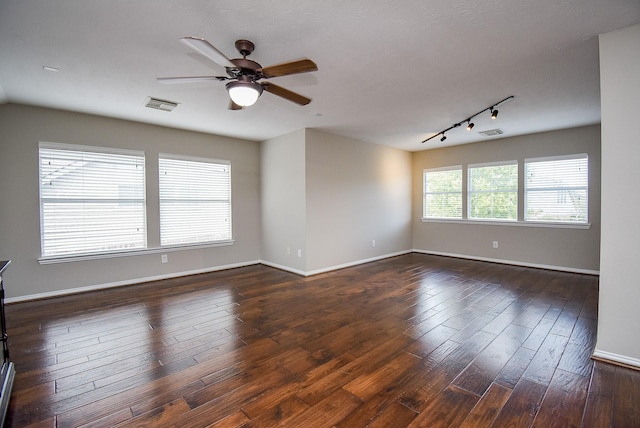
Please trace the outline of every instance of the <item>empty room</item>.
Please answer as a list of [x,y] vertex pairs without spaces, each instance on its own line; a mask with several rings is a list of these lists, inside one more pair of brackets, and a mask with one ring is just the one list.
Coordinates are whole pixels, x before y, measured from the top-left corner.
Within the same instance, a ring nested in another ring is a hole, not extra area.
[[437,1],[355,0],[340,2],[219,0],[159,1],[3,0],[0,4],[0,324],[2,367],[0,374],[0,425],[15,427],[640,427],[640,274],[640,225],[631,215],[640,205],[639,139],[633,126],[640,116],[640,8],[638,0],[530,1],[482,0]]

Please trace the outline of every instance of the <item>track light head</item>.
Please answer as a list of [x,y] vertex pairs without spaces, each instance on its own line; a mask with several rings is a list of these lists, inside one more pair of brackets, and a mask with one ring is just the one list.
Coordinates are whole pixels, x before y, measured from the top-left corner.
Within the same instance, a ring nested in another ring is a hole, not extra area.
[[499,112],[498,111],[498,110],[492,108],[491,111],[491,119],[494,119],[494,121],[497,117]]
[[473,129],[474,125],[474,123],[469,121],[468,122],[467,128],[466,126],[467,131],[471,131]]
[[440,140],[441,142],[445,141],[447,137],[443,134],[441,139]]

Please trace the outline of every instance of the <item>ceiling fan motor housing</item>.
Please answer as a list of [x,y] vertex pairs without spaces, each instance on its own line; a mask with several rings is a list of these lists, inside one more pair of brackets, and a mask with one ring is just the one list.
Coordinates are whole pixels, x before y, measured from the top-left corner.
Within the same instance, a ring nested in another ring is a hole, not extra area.
[[227,74],[231,77],[235,78],[242,75],[250,76],[254,78],[260,78],[257,71],[263,67],[260,64],[254,61],[244,58],[239,58],[229,60],[238,68],[234,69],[227,69]]
[[241,55],[246,56],[250,55],[253,51],[255,48],[255,46],[253,42],[244,39],[240,39],[235,42],[235,46],[238,51],[239,51]]

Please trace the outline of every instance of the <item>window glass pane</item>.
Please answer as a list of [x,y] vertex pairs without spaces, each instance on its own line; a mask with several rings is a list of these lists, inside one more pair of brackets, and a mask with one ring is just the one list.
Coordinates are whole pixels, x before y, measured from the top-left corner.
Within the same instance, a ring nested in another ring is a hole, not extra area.
[[469,166],[468,177],[469,182],[468,191],[468,219],[484,219],[517,220],[517,192],[518,178],[517,163],[496,165],[476,166]]
[[525,160],[525,221],[543,221],[566,222],[586,223],[588,219],[588,158],[585,153],[571,158],[544,160],[545,159]]
[[222,241],[231,240],[231,197],[230,164],[206,160],[190,160],[173,158],[161,154],[159,160],[160,219],[161,233],[161,246]]
[[144,155],[87,151],[83,149],[75,150],[70,146],[63,148],[52,148],[42,144],[39,151],[40,167],[41,243],[43,256],[61,256],[112,252],[146,247],[144,171]]
[[423,177],[424,181],[423,217],[428,218],[462,218],[462,171],[461,167],[456,167],[452,169],[440,170],[426,170]]

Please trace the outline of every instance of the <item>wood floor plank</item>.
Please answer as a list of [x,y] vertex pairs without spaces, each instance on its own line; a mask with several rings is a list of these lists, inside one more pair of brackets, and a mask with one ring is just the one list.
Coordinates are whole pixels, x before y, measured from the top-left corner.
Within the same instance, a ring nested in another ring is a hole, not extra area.
[[498,414],[510,396],[512,390],[495,383],[488,388],[488,389],[461,424],[459,428],[475,428],[490,427],[493,423]]
[[535,355],[535,351],[521,346],[506,364],[496,378],[496,383],[511,389],[515,388],[516,385],[529,365]]
[[393,402],[371,421],[366,426],[369,428],[386,428],[395,426],[400,427],[408,426],[415,419],[417,415],[415,412],[402,405],[398,402]]
[[637,405],[640,403],[640,371],[634,371],[630,369],[622,367],[616,367],[615,370],[612,395],[613,400],[612,419],[612,425],[618,427],[635,427],[640,426],[640,406]]
[[361,403],[358,399],[342,389],[339,389],[308,409],[301,412],[288,419],[282,421],[276,426],[285,427],[296,427],[300,426],[317,427],[330,427],[336,425]]
[[585,406],[582,422],[582,427],[597,428],[611,427],[613,416],[613,395],[615,380],[615,375],[616,367],[602,362],[596,361],[592,372],[590,385]]
[[433,399],[422,412],[407,425],[407,427],[441,426],[445,427],[449,426],[456,427],[460,425],[471,411],[478,401],[479,397],[467,391],[458,388],[454,386],[450,386],[444,390]]
[[572,373],[557,369],[546,394],[542,402],[533,424],[533,428],[543,428],[551,426],[574,427],[578,427],[581,425],[588,388],[589,378]]
[[568,341],[568,337],[563,336],[550,333],[545,339],[543,343],[538,350],[524,373],[522,377],[531,380],[546,386],[550,383],[556,368],[561,358],[566,345]]
[[17,373],[5,427],[61,427],[206,426],[251,428],[280,426],[337,427],[474,426],[553,426],[639,426],[640,373],[591,360],[597,325],[598,277],[413,253],[308,277],[257,265],[37,301],[6,305],[9,342]]
[[388,387],[397,377],[401,376],[409,370],[413,369],[420,359],[411,353],[402,352],[395,358],[374,370],[362,374],[343,386],[343,389],[349,392],[356,397],[365,402],[376,394]]
[[176,400],[169,402],[150,411],[138,415],[131,419],[124,421],[117,425],[119,427],[149,427],[151,428],[164,426],[180,418],[191,409],[182,397]]
[[529,427],[534,420],[547,388],[546,386],[523,378],[518,383],[500,411],[492,426],[497,428],[502,427]]
[[479,396],[483,395],[509,360],[513,357],[529,333],[528,329],[515,324],[511,324],[503,332],[484,349],[478,355],[453,381],[453,385],[473,393]]

